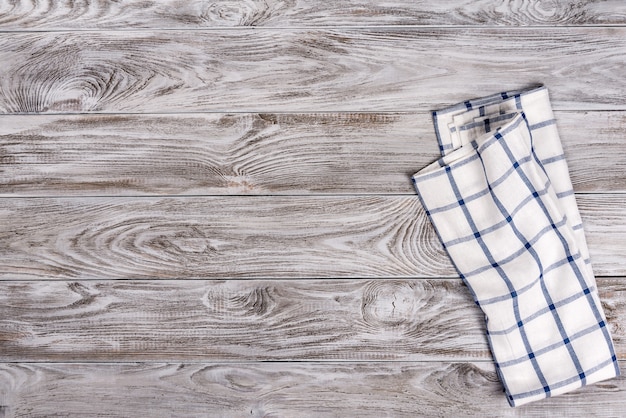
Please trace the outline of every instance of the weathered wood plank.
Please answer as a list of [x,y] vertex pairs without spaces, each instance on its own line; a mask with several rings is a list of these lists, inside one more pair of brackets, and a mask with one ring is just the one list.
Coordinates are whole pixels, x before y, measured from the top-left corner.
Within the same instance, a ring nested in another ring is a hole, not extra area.
[[[0,178],[3,195],[90,194],[185,194],[350,193],[413,193],[408,175],[437,156],[427,115],[421,114],[296,114],[262,115],[38,116],[4,116],[5,125],[0,126],[0,146],[3,162]],[[575,186],[578,191],[623,191],[626,158],[623,132],[626,118],[622,112],[557,112]]]
[[[247,361],[282,360],[416,360],[490,358],[480,311],[459,279],[421,280],[340,281],[329,280],[244,281],[80,282],[0,282],[0,361],[62,361],[70,357],[73,361],[183,361],[196,360],[207,361],[240,360]],[[626,294],[626,286],[615,282],[613,300]]]
[[44,195],[231,194],[379,193],[414,193],[409,175],[436,158],[438,151],[430,117],[426,114],[355,114],[334,113],[330,114],[201,114],[169,115],[37,115],[0,117],[0,195]]
[[219,416],[223,417],[302,416],[330,417],[343,416],[375,417],[388,416],[431,416],[444,417],[459,416],[500,417],[527,416],[610,417],[621,416],[626,406],[626,378],[622,377],[595,384],[571,393],[513,409],[508,406],[492,363],[394,363],[319,363],[203,364],[170,363],[146,364],[0,364],[0,403],[7,416],[47,417],[52,415],[75,416],[92,416],[96,410],[108,416],[138,415],[156,417]]
[[[460,279],[344,281],[328,279],[317,281],[304,280],[244,281],[196,281],[0,282],[0,361],[8,362],[73,361],[189,361],[366,360],[455,360],[491,359],[484,331],[484,317]],[[620,325],[626,322],[626,278],[600,278],[598,286],[619,358],[626,359],[626,329]]]
[[[74,279],[279,278],[302,278],[457,277],[455,272],[416,196],[336,196],[286,197],[235,196],[231,197],[143,198],[7,198],[0,200],[0,272],[0,279]],[[579,206],[583,216],[595,272],[601,276],[626,276],[626,194],[578,195]]]
[[267,30],[241,29],[237,30],[51,33],[4,33],[0,43],[0,113],[75,112],[296,111],[402,111],[428,110],[492,92],[496,83],[499,90],[521,88],[543,83],[550,88],[555,108],[580,110],[593,109],[626,109],[626,79],[621,72],[626,64],[626,27],[570,27],[566,28],[495,28],[463,30],[448,28],[345,29],[341,30]]
[[[576,196],[585,227],[585,231],[590,251],[595,274],[600,276],[623,275],[611,273],[618,271],[626,260],[626,247],[614,240],[610,235],[612,230],[621,230],[619,234],[626,233],[626,223],[623,217],[626,213],[626,194],[612,196],[609,200],[588,198],[581,196]],[[591,212],[595,212],[599,216],[594,216]],[[626,237],[619,237],[621,241]]]
[[[4,115],[0,120],[0,196],[89,195],[160,195],[305,194],[309,193],[340,194],[364,193],[385,194],[415,194],[409,176],[436,159],[438,154],[430,113],[323,113],[319,114],[196,114],[174,115]],[[577,192],[626,192],[626,112],[579,112],[561,111],[556,114],[570,168],[572,180]]]
[[365,0],[345,0],[329,2],[296,0],[279,1],[275,0],[229,1],[207,1],[195,0],[182,2],[173,0],[147,1],[138,2],[105,0],[77,1],[64,0],[54,1],[17,0],[9,2],[0,2],[0,30],[118,29],[141,28],[193,29],[197,28],[250,26],[264,27],[379,25],[597,25],[626,24],[626,5],[620,0],[585,1],[565,0],[554,2],[537,2],[529,0],[497,2],[490,1],[452,0],[435,2],[402,0],[387,1],[383,3]]

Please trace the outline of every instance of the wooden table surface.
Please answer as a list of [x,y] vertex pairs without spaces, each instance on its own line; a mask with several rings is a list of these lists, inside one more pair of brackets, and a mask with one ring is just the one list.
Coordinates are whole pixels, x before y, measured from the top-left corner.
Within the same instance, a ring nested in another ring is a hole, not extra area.
[[454,270],[412,188],[409,176],[437,158],[438,152],[429,111],[470,98],[544,83],[549,89],[589,243],[600,293],[622,367],[626,368],[626,3],[620,0],[486,1],[261,0],[231,1],[4,0],[0,10],[0,417],[97,416],[161,417],[218,416],[350,417],[415,416],[626,416],[626,377],[610,380],[561,396],[514,409],[508,406],[490,356],[481,312]]

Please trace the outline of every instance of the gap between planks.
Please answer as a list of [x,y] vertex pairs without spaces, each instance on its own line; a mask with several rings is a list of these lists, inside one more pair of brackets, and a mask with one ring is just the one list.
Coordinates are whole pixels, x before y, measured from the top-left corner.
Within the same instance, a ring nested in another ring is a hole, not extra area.
[[247,30],[260,31],[298,31],[321,30],[379,30],[383,29],[396,30],[428,30],[447,29],[468,31],[485,29],[500,30],[506,29],[539,30],[602,28],[626,28],[626,24],[590,24],[588,25],[528,25],[518,26],[486,25],[309,25],[287,26],[248,26],[226,27],[228,26],[193,28],[142,28],[120,29],[48,29],[0,30],[0,34],[16,34],[21,33],[25,34],[54,33],[60,34],[71,33],[131,33],[154,32],[206,32],[229,31],[234,32]]

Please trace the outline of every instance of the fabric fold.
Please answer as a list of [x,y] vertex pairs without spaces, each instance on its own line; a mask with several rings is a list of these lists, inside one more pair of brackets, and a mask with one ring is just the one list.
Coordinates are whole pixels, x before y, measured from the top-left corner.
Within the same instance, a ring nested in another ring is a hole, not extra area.
[[582,386],[620,375],[617,360],[604,313],[598,295],[582,224],[547,91],[542,87],[526,91],[503,93],[469,101],[432,113],[442,157],[413,176],[414,185],[426,211],[453,263],[485,315],[487,334],[495,363],[511,407],[567,392]]

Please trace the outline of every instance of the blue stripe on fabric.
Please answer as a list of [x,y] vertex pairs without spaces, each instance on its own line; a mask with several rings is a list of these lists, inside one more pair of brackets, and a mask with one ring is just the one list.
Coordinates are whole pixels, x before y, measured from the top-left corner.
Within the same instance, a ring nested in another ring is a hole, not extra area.
[[559,198],[561,198],[575,194],[573,189],[570,189],[570,190],[562,192],[556,193],[556,196]]
[[[468,236],[461,237],[445,242],[446,247],[450,247],[455,245],[475,239],[475,235],[466,235]],[[485,235],[496,230],[501,228],[509,223],[505,220],[504,220],[497,223],[492,226],[479,231],[477,232],[481,235]],[[487,194],[489,190],[485,189],[485,194]]]
[[[511,297],[507,294],[487,299],[480,301],[479,305],[483,306],[507,300]],[[552,264],[544,269],[544,275],[557,268],[568,263],[569,261],[566,257]],[[541,279],[538,277],[522,288],[517,292],[519,296],[524,293],[536,285],[536,283]],[[573,257],[574,260],[581,258],[580,252]]]
[[[448,165],[445,164],[445,157],[441,158],[439,164],[442,167],[451,167],[456,168],[475,160],[479,157],[475,154],[468,158],[464,158],[459,161],[456,161]],[[417,174],[412,177],[417,182],[437,177],[445,174],[444,170],[437,170],[426,174],[415,173]],[[476,147],[476,142],[472,140],[471,144],[476,148],[483,150],[490,146],[498,140],[493,136],[478,147]],[[516,128],[522,122],[522,118],[517,119],[519,120],[513,122],[504,129],[498,131],[503,135]],[[444,161],[443,165],[441,161]]]
[[439,145],[440,152],[443,156],[444,146],[444,145],[441,138],[438,123],[437,116],[437,112],[432,112],[433,123],[434,123],[436,137]]
[[486,118],[480,121],[472,122],[462,125],[459,129],[461,131],[469,130],[477,127],[484,126],[485,121],[489,123],[512,119],[516,117],[519,113],[508,113],[502,115],[491,117]]
[[[511,119],[521,113],[505,113],[497,116],[488,117],[479,121],[468,123],[463,125],[458,128],[455,126],[450,129],[451,132],[464,131],[472,129],[479,127],[484,127],[486,133],[490,132],[491,124],[505,120]],[[555,124],[555,119],[544,121],[536,124],[528,126],[530,130],[534,130],[539,129],[543,127]],[[484,113],[484,106],[479,109],[483,109]],[[484,114],[479,115],[484,117]]]
[[[484,235],[500,228],[508,223],[506,219],[482,230],[478,231],[481,235]],[[471,240],[475,238],[473,234],[466,236],[457,238],[449,241],[445,243],[447,247]],[[525,197],[511,213],[511,217],[515,215],[520,210],[530,201],[534,198],[531,196]],[[537,192],[541,195],[546,194],[549,190],[549,181],[541,192]],[[488,194],[488,189],[485,189],[485,194]],[[454,207],[458,206],[457,202]]]
[[[444,212],[452,209],[458,207],[458,202],[454,202],[440,207],[438,207],[431,210],[430,209],[430,213],[435,213]],[[488,194],[488,189],[484,189],[476,193],[471,195],[464,199],[465,203],[470,202],[477,199],[482,196]]]
[[563,154],[561,154],[559,155],[541,160],[541,163],[542,165],[546,165],[554,162],[563,160],[565,159],[565,155]]
[[[495,132],[501,135],[505,135],[514,130],[523,122],[523,118],[517,115],[512,122],[507,126],[503,129],[499,129]],[[483,142],[478,148],[479,152],[481,152],[485,150],[493,144],[498,142],[498,138],[493,134],[491,138]]]
[[[498,261],[498,264],[502,265],[507,264],[514,260],[521,255],[526,251],[526,247],[522,247],[516,251],[512,254]],[[552,230],[552,225],[548,225],[540,230],[537,234],[528,241],[529,244],[535,244],[540,238]],[[464,275],[468,277],[474,276],[490,269],[492,267],[489,265],[485,265],[469,272]],[[565,225],[566,219],[564,218],[559,222],[558,222],[561,226]],[[575,254],[579,257],[580,257],[580,254]]]
[[572,227],[573,230],[578,230],[583,228],[583,224],[581,223],[578,224],[573,226]]
[[[458,206],[458,202],[454,202],[449,204],[429,210],[432,213],[436,213],[446,211],[454,208]],[[463,199],[466,203],[474,200],[489,193],[489,189],[487,188],[482,190]],[[499,178],[494,182],[492,187],[495,187],[500,184],[516,170],[512,166]],[[531,157],[527,157],[519,161],[525,163],[530,161]],[[545,191],[547,192],[547,188]]]
[[[498,264],[489,250],[484,241],[479,235],[477,240],[484,254],[503,280],[510,291],[512,300],[514,313],[517,321],[521,320],[515,289],[505,272]],[[459,202],[467,222],[474,233],[477,232],[476,226],[467,208],[463,203],[462,197],[449,167],[446,167],[446,172],[453,191]],[[549,394],[550,390],[546,380],[538,364],[536,359],[532,358],[531,362],[539,380],[542,385],[547,388],[546,393]],[[527,352],[532,352],[525,329],[521,327],[519,332]]]
[[[522,245],[526,248],[537,265],[540,271],[539,278],[539,283],[541,287],[544,298],[548,306],[553,306],[553,301],[543,279],[544,275],[544,269],[542,261],[534,248],[527,240],[515,224],[515,220],[513,218],[510,225],[515,235]],[[560,334],[564,341],[568,341],[566,332],[559,314],[557,310],[550,310]],[[489,186],[493,200],[501,213],[506,218],[511,219],[510,215],[500,200]],[[571,358],[578,372],[582,373],[582,367],[578,358],[571,345],[572,344],[565,343]],[[520,164],[516,160],[513,165],[521,177],[525,175]],[[540,199],[536,191],[533,195],[536,201]],[[501,143],[503,148],[508,148],[508,145],[502,141]],[[498,132],[494,136],[500,136],[500,139],[503,139]],[[513,157],[509,155],[512,163]]]
[[556,124],[556,120],[554,119],[550,119],[545,121],[544,121],[531,125],[529,125],[529,129],[531,130],[535,130],[548,126]]
[[[569,264],[577,279],[581,288],[585,289],[587,286],[581,271],[575,262],[570,262]],[[588,292],[587,297],[588,303],[597,321],[602,321],[602,315],[598,307],[591,294]],[[607,329],[604,326],[602,329],[603,335],[613,358],[616,358],[614,349],[611,338]],[[568,244],[558,228],[554,228],[567,254],[571,257],[571,252]],[[532,133],[531,135],[531,154],[535,160],[540,166],[547,177],[548,177],[547,171],[545,169],[541,164],[536,154],[532,145]],[[552,222],[550,214],[540,198],[539,202],[548,221]],[[526,177],[523,180],[528,189],[532,191],[533,187]],[[616,360],[613,365],[616,375],[620,374],[619,366]],[[510,160],[512,156],[507,152]],[[508,148],[504,151],[510,151]]]
[[[439,239],[443,244],[445,250],[445,244],[443,240],[440,232],[429,211],[427,206],[420,193],[416,182],[413,181],[417,194],[419,200],[425,210],[426,214],[430,221]],[[461,271],[457,266],[454,260],[450,259],[451,263],[459,274],[461,278],[465,283],[467,287],[472,295],[475,303],[478,305],[478,299],[477,295],[470,286],[468,286],[464,276]]]
[[[566,305],[580,298],[586,296],[584,292],[580,293],[577,293],[562,300],[554,303],[551,305],[555,308],[558,308],[562,306]],[[541,316],[549,311],[552,307],[548,306],[537,311],[523,319],[522,320],[525,324]],[[488,331],[488,335],[503,335],[508,334],[518,328],[516,324],[506,329],[493,331]],[[598,290],[593,286],[589,287],[589,291],[594,292]],[[533,282],[533,284],[537,282],[538,279]],[[522,292],[518,292],[519,296]],[[534,352],[537,354],[537,351]]]
[[[565,253],[571,261],[568,265],[570,266],[582,289],[586,289],[587,285],[582,273],[578,266],[573,260],[571,251],[569,245],[559,229],[556,225],[542,199],[536,199],[537,202],[542,210],[546,219],[552,226],[564,249]],[[589,305],[595,317],[598,322],[602,321],[602,316],[590,292],[587,296]],[[531,194],[537,193],[532,183],[523,171],[518,171],[521,179]],[[505,141],[500,141],[503,149],[512,164],[516,161],[513,154]],[[611,355],[615,355],[610,336],[606,327],[603,327],[603,334],[610,350]],[[540,162],[533,150],[531,148],[531,154],[537,163],[541,166]],[[615,362],[615,372],[619,374],[619,367]]]
[[[473,107],[484,105],[485,106],[493,104],[503,103],[505,101],[516,95],[524,96],[536,94],[537,92],[548,90],[544,85],[527,90],[521,91],[512,91],[506,92],[508,98],[503,100],[501,93],[496,94],[480,98],[470,100]],[[467,109],[464,101],[462,102],[439,110],[436,112],[440,115],[446,115],[452,113],[464,111]]]
[[[521,399],[545,393],[542,388],[536,390],[530,391],[514,395],[508,395],[511,400]],[[610,359],[603,362],[594,367],[587,369],[584,373],[588,376],[601,369],[616,361]],[[568,385],[572,383],[580,380],[578,376],[575,376],[556,383],[552,385],[552,388],[557,389]]]
[[[514,234],[531,256],[539,269],[539,283],[545,300],[548,306],[553,306],[553,301],[544,281],[544,267],[541,259],[533,247],[520,231],[515,224],[515,220],[511,218],[509,213],[498,197],[493,191],[490,184],[488,185],[493,201],[502,215],[506,218],[511,220],[509,223]],[[551,309],[550,311],[563,341],[568,341],[564,343],[578,374],[582,373],[582,366],[578,357],[570,343],[562,321],[556,309]],[[513,165],[520,177],[524,175],[522,168],[516,160]],[[500,141],[503,148],[508,148],[507,144],[503,141]],[[504,138],[497,132],[495,136],[502,140]],[[523,326],[524,322],[519,320],[518,324],[520,328]],[[534,192],[535,200],[539,200],[541,198]],[[514,159],[509,155],[512,163]],[[485,165],[481,156],[481,162]],[[586,380],[583,378],[583,385]]]
[[517,109],[519,109],[521,112],[523,109],[521,103],[521,98],[520,94],[517,94],[514,96]]
[[[475,153],[469,157],[453,163],[448,166],[445,162],[445,158],[442,158],[437,161],[442,168],[446,167],[452,167],[457,168],[469,163],[479,158]],[[437,170],[432,172],[424,174],[418,173],[412,177],[417,182],[421,182],[425,180],[431,179],[445,174],[445,170]]]
[[[573,341],[599,329],[602,328],[599,324],[595,324],[574,334],[568,338],[571,341]],[[559,341],[559,342],[552,344],[537,350],[533,352],[535,356],[539,356],[547,352],[551,351],[564,345],[563,341]],[[517,364],[522,363],[528,360],[528,355],[525,355],[521,357],[499,363],[500,367],[503,368],[509,367]],[[579,372],[577,369],[578,374],[584,373],[582,368]],[[582,379],[581,380],[584,384],[586,380]]]
[[[445,163],[445,156],[438,160],[440,167],[448,167],[457,168],[477,159],[478,157],[475,153],[469,157],[454,162],[447,165]],[[445,174],[445,170],[437,170],[432,172],[424,174],[417,173],[412,177],[414,181],[418,182],[437,177]],[[479,148],[483,150],[490,146],[497,141],[495,137],[492,136],[491,138],[480,145],[478,148],[475,140],[470,143],[475,149]],[[497,131],[503,134],[507,133],[516,128],[522,121],[521,117],[520,119],[514,122],[509,126],[502,130]]]

